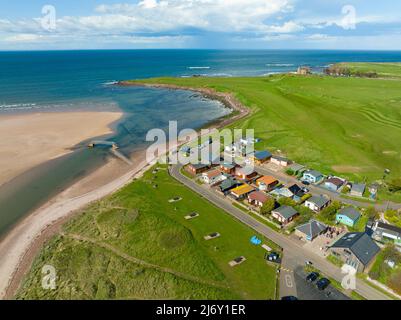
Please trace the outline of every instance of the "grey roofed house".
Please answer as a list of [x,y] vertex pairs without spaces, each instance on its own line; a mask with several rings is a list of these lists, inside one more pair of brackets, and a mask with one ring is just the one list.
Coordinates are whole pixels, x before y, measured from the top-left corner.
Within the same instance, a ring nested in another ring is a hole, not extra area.
[[344,248],[350,250],[358,259],[362,264],[366,266],[376,255],[380,250],[379,246],[365,233],[357,232],[352,233],[348,233],[346,234],[332,245],[331,248]]
[[313,203],[318,207],[321,208],[325,206],[325,205],[331,200],[321,195],[319,196],[313,196],[309,199],[306,201]]
[[288,162],[289,160],[288,158],[276,155],[272,156],[272,159],[275,159],[279,161],[283,161]]
[[294,163],[287,168],[295,172],[296,173],[297,173],[305,169],[305,166],[295,163]]
[[293,207],[287,206],[282,206],[277,209],[273,210],[275,212],[281,215],[283,218],[288,219],[298,214],[298,213]]
[[361,215],[359,211],[352,207],[348,207],[341,209],[338,213],[338,214],[346,216],[352,220],[354,221],[358,220]]
[[305,235],[306,239],[311,241],[318,236],[327,230],[328,226],[316,220],[310,220],[308,223],[301,225],[296,228],[297,231]]
[[360,194],[362,195],[364,192],[366,188],[366,184],[353,184],[352,186],[351,193]]
[[401,228],[378,221],[374,222],[372,228],[374,232],[372,237],[381,241],[384,238],[393,240],[397,242],[397,244],[401,245]]
[[229,177],[225,180],[223,180],[219,187],[222,192],[226,192],[240,185],[241,183],[234,178],[230,177]]

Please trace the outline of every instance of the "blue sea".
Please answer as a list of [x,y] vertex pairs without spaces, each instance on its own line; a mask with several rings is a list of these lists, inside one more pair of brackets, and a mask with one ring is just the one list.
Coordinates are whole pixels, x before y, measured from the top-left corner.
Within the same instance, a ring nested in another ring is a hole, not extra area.
[[[139,79],[162,76],[187,77],[198,75],[211,77],[264,76],[271,74],[294,71],[301,65],[308,65],[316,72],[320,72],[330,64],[345,61],[378,62],[401,62],[401,52],[369,51],[285,51],[278,50],[264,51],[176,50],[106,50],[104,51],[48,51],[26,52],[0,52],[0,113],[76,110],[122,110],[126,117],[117,125],[115,135],[109,138],[117,142],[127,154],[144,144],[146,131],[153,128],[167,128],[168,120],[177,120],[180,128],[198,128],[230,112],[221,103],[209,100],[193,92],[134,87],[128,88],[117,87],[113,84],[118,80]],[[73,154],[56,160],[29,171],[0,188],[0,235],[5,232],[22,217],[78,179],[84,176],[107,161],[108,153],[104,150],[88,150],[83,147],[78,149]]]

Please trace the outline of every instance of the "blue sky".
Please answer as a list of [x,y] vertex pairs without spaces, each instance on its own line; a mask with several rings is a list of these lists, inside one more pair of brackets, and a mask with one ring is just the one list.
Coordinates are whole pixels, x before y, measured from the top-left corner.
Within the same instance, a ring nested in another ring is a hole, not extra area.
[[334,49],[401,50],[401,1],[397,0],[212,0],[21,0],[7,1],[0,0],[0,50],[91,49],[136,48],[212,48],[223,49],[228,48],[259,49]]

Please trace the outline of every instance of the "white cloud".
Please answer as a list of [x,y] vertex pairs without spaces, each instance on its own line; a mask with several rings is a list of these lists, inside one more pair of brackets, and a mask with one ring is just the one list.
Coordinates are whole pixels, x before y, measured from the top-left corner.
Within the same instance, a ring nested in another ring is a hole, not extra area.
[[35,42],[43,38],[43,36],[35,34],[17,34],[15,35],[9,36],[4,38],[5,41],[8,42]]

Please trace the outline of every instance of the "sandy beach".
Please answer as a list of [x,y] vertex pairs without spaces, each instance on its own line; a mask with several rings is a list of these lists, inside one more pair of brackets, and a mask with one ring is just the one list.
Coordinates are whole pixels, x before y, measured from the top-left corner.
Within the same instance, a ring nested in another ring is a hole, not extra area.
[[[115,158],[108,163],[55,197],[46,204],[25,218],[12,229],[0,243],[0,299],[11,299],[21,283],[24,276],[29,270],[33,260],[47,240],[57,233],[64,222],[70,219],[72,215],[87,205],[117,191],[144,173],[151,165],[146,160],[145,151],[140,151],[130,156],[134,165],[122,167]],[[249,114],[249,110],[230,94],[222,94],[207,90],[201,93],[221,100],[232,109],[239,111],[235,116],[226,118],[219,122],[213,124],[210,128],[220,128]],[[175,149],[178,145],[169,145],[169,150]],[[171,89],[184,89],[176,87]]]
[[121,117],[123,113],[115,112],[56,112],[52,113],[41,113],[9,115],[0,115],[0,135],[2,138],[0,141],[0,186],[26,171],[44,162],[63,155],[70,152],[73,147],[79,143],[90,138],[104,135],[112,133],[110,125]]

